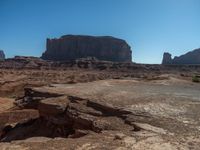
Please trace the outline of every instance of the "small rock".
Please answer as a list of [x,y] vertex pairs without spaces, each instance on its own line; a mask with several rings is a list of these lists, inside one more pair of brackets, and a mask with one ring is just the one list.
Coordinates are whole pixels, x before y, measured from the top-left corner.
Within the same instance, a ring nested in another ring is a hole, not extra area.
[[75,130],[75,133],[74,134],[69,136],[71,138],[79,138],[88,134],[89,132],[86,130]]
[[114,138],[114,140],[121,140],[125,138],[127,136],[122,133],[117,133]]

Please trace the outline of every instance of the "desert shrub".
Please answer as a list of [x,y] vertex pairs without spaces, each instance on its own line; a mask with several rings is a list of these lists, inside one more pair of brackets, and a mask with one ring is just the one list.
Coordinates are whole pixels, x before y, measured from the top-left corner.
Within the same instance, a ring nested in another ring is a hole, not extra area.
[[200,76],[199,75],[195,75],[194,77],[193,75],[192,81],[195,82],[200,82]]

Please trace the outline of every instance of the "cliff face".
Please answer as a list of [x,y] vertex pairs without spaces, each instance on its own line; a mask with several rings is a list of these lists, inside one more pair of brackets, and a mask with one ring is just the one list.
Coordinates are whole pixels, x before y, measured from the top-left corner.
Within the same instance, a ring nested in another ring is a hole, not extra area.
[[97,37],[91,36],[85,36],[65,35],[58,39],[47,39],[46,50],[43,54],[41,58],[46,60],[50,60],[61,61],[79,59],[77,58],[95,57],[100,60],[112,61],[121,62],[131,62],[132,54],[130,46],[126,43],[126,41],[112,37],[106,36]]
[[164,53],[163,58],[162,64],[200,64],[200,48],[198,49],[196,49],[192,51],[178,57],[177,56],[173,58],[175,59],[173,59],[171,58],[171,54],[167,53]]
[[0,60],[4,60],[5,59],[5,55],[3,50],[0,50]]

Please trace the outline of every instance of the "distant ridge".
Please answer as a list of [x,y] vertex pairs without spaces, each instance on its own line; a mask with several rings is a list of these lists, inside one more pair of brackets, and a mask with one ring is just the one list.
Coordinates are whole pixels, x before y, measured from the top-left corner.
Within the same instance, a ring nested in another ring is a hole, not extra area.
[[178,57],[176,56],[173,60],[170,53],[166,53],[166,51],[163,55],[162,65],[163,64],[165,65],[170,64],[183,64],[181,65],[188,64],[199,65],[200,63],[200,48],[196,49],[185,54]]

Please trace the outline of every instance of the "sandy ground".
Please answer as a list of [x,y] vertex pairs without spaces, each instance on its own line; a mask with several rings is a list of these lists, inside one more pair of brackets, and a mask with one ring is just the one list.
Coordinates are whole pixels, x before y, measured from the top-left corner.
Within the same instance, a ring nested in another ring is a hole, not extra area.
[[0,109],[0,113],[10,109],[13,107],[14,107],[14,103],[13,105],[14,99],[6,98],[1,98],[0,96],[0,107],[1,105]]

